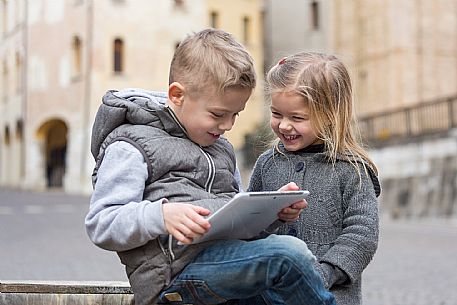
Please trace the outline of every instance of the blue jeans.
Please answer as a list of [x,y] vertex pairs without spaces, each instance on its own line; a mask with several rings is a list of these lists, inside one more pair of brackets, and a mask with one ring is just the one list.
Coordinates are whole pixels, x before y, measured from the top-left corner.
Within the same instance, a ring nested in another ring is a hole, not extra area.
[[272,235],[266,238],[252,241],[230,240],[218,242],[203,250],[161,294],[158,304],[223,304],[230,300],[229,304],[265,304],[269,305],[294,304],[320,305],[327,304],[336,305],[333,295],[325,289],[319,274],[314,270],[313,263],[315,258],[304,242],[294,237],[283,235]]

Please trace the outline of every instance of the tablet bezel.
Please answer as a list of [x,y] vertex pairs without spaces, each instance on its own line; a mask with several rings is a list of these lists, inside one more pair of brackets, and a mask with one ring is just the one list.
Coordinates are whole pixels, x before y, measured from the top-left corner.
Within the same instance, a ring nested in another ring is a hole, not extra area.
[[310,192],[306,190],[301,190],[297,191],[278,191],[256,192],[244,192],[236,194],[228,203],[207,218],[211,224],[210,230],[202,236],[193,240],[192,244],[199,243],[211,240],[232,239],[249,239],[255,237],[270,226],[277,218],[277,214],[284,208],[296,202],[306,198]]

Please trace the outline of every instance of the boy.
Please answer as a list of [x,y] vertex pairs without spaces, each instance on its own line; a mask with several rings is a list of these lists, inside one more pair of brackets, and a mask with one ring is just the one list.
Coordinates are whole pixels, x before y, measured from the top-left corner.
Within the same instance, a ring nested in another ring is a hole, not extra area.
[[[207,29],[188,37],[176,49],[170,68],[168,94],[134,90],[108,92],[104,97],[94,123],[91,148],[96,164],[93,175],[94,191],[89,212],[86,218],[86,229],[91,240],[100,247],[117,252],[126,270],[133,291],[136,304],[219,304],[231,299],[244,299],[260,295],[275,304],[334,304],[333,296],[326,291],[318,275],[312,268],[314,258],[303,242],[288,236],[274,236],[249,242],[236,240],[213,242],[191,245],[192,239],[210,230],[210,224],[204,217],[220,208],[239,191],[239,183],[235,177],[236,167],[235,156],[232,146],[221,136],[233,126],[237,114],[242,111],[256,84],[252,59],[243,47],[229,34],[219,30]],[[298,202],[278,214],[283,221],[296,219],[305,202]],[[287,185],[282,190],[297,189],[294,185]]]

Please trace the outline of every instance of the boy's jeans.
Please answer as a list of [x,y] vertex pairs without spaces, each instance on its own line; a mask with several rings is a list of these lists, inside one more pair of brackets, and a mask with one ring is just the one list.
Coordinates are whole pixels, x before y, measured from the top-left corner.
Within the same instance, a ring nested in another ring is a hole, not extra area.
[[162,292],[158,304],[222,304],[232,299],[231,304],[266,304],[271,305],[290,304],[305,304],[309,305],[336,304],[333,295],[325,289],[322,280],[313,267],[314,257],[304,242],[294,237],[283,235],[272,235],[267,238],[253,241],[232,240],[217,242],[201,252],[182,272],[171,285]]

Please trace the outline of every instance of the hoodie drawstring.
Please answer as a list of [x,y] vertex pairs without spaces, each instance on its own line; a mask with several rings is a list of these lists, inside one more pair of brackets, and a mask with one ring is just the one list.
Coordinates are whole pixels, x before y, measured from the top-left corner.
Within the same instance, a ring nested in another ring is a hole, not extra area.
[[172,234],[169,234],[168,243],[168,248],[172,261],[176,260],[175,259],[175,257],[172,247],[173,238]]

